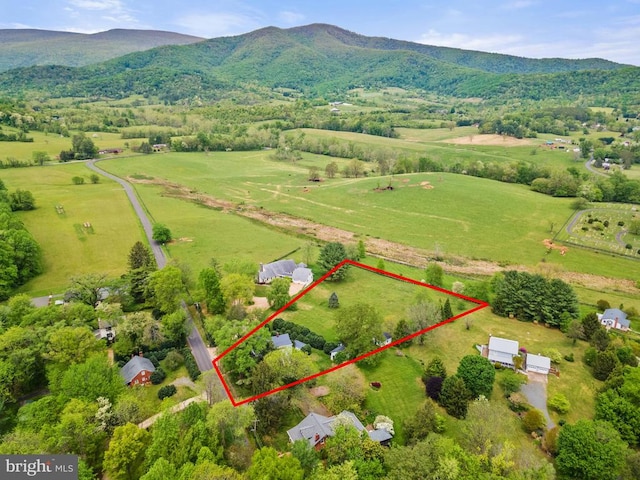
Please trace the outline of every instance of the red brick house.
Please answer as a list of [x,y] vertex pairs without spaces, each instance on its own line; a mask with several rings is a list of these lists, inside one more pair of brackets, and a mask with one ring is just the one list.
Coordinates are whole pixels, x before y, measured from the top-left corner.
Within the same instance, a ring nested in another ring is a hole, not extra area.
[[134,356],[121,368],[120,373],[128,387],[129,386],[136,385],[146,385],[151,383],[150,375],[156,370],[153,364],[149,359],[142,356]]

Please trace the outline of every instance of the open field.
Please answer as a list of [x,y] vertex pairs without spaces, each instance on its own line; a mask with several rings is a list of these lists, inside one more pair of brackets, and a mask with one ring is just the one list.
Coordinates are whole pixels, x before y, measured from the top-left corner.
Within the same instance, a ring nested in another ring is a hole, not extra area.
[[470,134],[466,136],[459,137],[443,140],[447,143],[458,145],[487,145],[508,147],[521,146],[530,146],[538,144],[540,141],[536,142],[531,139],[517,139],[517,138],[491,134]]
[[[388,138],[350,132],[340,132],[312,129],[298,129],[308,137],[328,140],[333,138],[351,143],[369,151],[372,147],[386,149],[391,152],[416,156],[423,156],[446,165],[452,165],[459,162],[466,163],[474,161],[505,163],[521,161],[531,162],[554,169],[564,169],[576,163],[572,154],[564,150],[549,149],[541,146],[545,140],[554,139],[554,135],[546,135],[542,138],[527,140],[532,143],[515,145],[512,141],[518,139],[508,139],[495,141],[495,135],[479,135],[476,127],[457,127],[452,130],[446,128],[422,129],[397,128],[400,138]],[[455,139],[468,139],[471,134],[474,142],[457,144],[445,141]],[[484,144],[482,137],[487,137],[491,140]],[[506,150],[505,144],[510,144]]]
[[[62,291],[68,286],[70,277],[94,272],[117,276],[126,271],[129,251],[135,242],[144,239],[142,229],[124,192],[118,184],[102,177],[99,184],[91,184],[88,177],[92,172],[81,163],[2,170],[0,176],[10,191],[19,188],[29,190],[34,194],[37,208],[33,211],[19,213],[20,218],[41,246],[44,254],[45,272],[20,289],[35,296]],[[74,176],[85,176],[85,185],[74,185],[70,179]],[[63,206],[63,213],[58,213],[55,206]],[[84,227],[87,222],[91,227]]]
[[[456,298],[428,287],[419,286],[352,266],[346,279],[340,282],[325,281],[318,285],[296,302],[299,310],[283,312],[280,316],[285,319],[304,326],[315,332],[324,336],[327,341],[338,341],[334,330],[335,324],[334,318],[337,311],[328,308],[328,298],[333,292],[337,293],[341,307],[350,306],[360,302],[367,303],[375,307],[383,317],[383,330],[393,332],[399,319],[406,318],[406,310],[409,305],[422,301],[434,302],[438,304],[450,300],[454,315],[475,308],[476,304]],[[420,280],[419,276],[424,273],[413,268],[413,280]]]
[[[137,174],[179,183],[211,196],[276,212],[283,212],[347,230],[362,236],[378,237],[430,250],[438,246],[446,253],[510,264],[535,265],[541,261],[556,265],[562,270],[583,272],[612,277],[633,278],[640,276],[640,264],[578,248],[571,248],[564,257],[557,252],[546,256],[543,240],[551,236],[550,228],[559,229],[570,214],[571,199],[554,198],[530,191],[526,186],[502,183],[459,175],[426,173],[367,178],[338,178],[317,183],[307,182],[307,171],[310,166],[324,167],[328,160],[321,156],[305,154],[302,160],[293,164],[270,160],[268,152],[225,152],[212,154],[167,154],[112,160],[102,164],[103,168],[124,177]],[[375,191],[376,186],[386,186],[390,179],[394,187],[393,191]]]
[[[37,151],[42,151],[47,153],[55,163],[55,157],[63,150],[69,150],[72,146],[72,141],[71,137],[64,137],[57,134],[34,131],[26,135],[33,138],[34,142],[0,142],[1,149],[0,160],[5,161],[10,156],[22,161],[32,161],[32,152]],[[90,138],[98,148],[124,148],[124,145],[127,140],[122,140],[120,133],[114,133],[96,132],[98,133],[87,132],[86,136]],[[3,127],[4,133],[13,133],[18,130],[8,127]]]
[[[200,206],[195,204],[161,196],[161,188],[151,185],[136,185],[137,192],[154,221],[167,225],[171,230],[175,240],[166,246],[169,256],[189,265],[195,276],[202,269],[209,266],[212,257],[222,264],[230,260],[239,258],[253,261],[257,266],[259,262],[268,263],[302,246],[306,241],[273,230],[244,218]],[[109,162],[102,162],[100,167],[108,166]]]

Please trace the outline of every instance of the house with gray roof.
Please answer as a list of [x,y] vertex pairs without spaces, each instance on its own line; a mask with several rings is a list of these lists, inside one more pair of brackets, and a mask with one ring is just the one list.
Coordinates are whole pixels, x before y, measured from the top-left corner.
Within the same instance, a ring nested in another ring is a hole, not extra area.
[[156,370],[153,364],[149,359],[142,356],[134,356],[120,369],[120,374],[128,386],[135,385],[146,385],[151,383],[150,375]]
[[551,367],[551,361],[549,357],[544,356],[535,354],[527,353],[525,363],[525,370],[528,372],[532,372],[541,373],[546,375],[549,374]]
[[260,264],[258,275],[258,284],[268,284],[276,278],[290,278],[294,284],[310,285],[313,281],[313,272],[303,263],[296,264],[293,260],[287,259],[265,264]]
[[317,450],[321,449],[324,445],[327,438],[335,435],[334,426],[337,419],[346,419],[360,432],[365,431],[373,441],[377,441],[386,445],[392,437],[386,430],[367,430],[357,416],[351,412],[345,410],[336,416],[328,417],[315,413],[311,413],[301,421],[298,425],[287,431],[289,438],[292,443],[298,440],[306,440]]
[[289,334],[285,333],[286,334],[278,334],[271,337],[272,344],[275,349],[283,349],[287,348],[290,349],[293,345],[291,340]]
[[337,347],[330,351],[330,359],[333,361],[338,353],[339,353],[345,350],[345,348],[343,344],[342,343],[337,346]]
[[295,348],[296,350],[300,350],[308,344],[297,340],[292,341],[288,333],[283,334],[278,334],[271,337],[272,343],[275,349],[291,349],[291,347]]
[[615,308],[611,308],[604,311],[599,317],[600,321],[603,326],[608,329],[612,328],[617,329],[623,331],[628,331],[630,328],[630,320],[627,319],[627,314],[619,309]]

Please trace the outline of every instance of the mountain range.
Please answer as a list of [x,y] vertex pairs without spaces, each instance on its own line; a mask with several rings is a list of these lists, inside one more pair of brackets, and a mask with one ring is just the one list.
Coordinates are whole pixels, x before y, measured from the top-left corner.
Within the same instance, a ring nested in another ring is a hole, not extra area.
[[[191,36],[182,40],[196,43],[162,46],[117,57],[103,62],[90,64],[85,57],[83,66],[31,66],[0,73],[0,90],[8,93],[43,92],[56,96],[95,96],[122,97],[134,94],[156,96],[168,102],[195,97],[213,101],[228,92],[257,86],[267,88],[285,88],[316,95],[335,94],[354,87],[379,87],[392,86],[422,90],[451,96],[490,98],[503,97],[540,99],[550,97],[609,96],[640,105],[640,68],[619,64],[601,59],[572,60],[555,58],[537,59],[427,45],[379,37],[366,37],[331,25],[314,24],[287,29],[268,27],[242,35],[199,41]],[[112,31],[110,38],[130,37],[128,31]]]
[[82,66],[104,61],[137,51],[141,51],[164,45],[184,45],[201,41],[203,38],[165,31],[116,29],[94,34],[88,34],[30,29],[0,29],[0,72],[20,67],[44,65]]

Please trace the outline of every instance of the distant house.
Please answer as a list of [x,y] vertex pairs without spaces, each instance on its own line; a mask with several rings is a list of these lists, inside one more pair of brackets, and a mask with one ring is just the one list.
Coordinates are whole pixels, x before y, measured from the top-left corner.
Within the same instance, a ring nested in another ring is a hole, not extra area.
[[149,359],[142,356],[134,356],[120,369],[120,374],[128,386],[137,385],[146,385],[151,383],[150,375],[156,370],[153,364]]
[[630,328],[630,320],[627,319],[627,314],[619,309],[612,308],[605,310],[603,314],[599,316],[601,324],[605,326],[608,329],[612,328],[617,329],[623,331],[628,331]]
[[338,417],[347,418],[359,432],[366,431],[371,439],[387,446],[392,437],[386,430],[367,430],[358,418],[351,412],[345,410],[337,416],[327,417],[315,413],[311,413],[296,426],[287,431],[289,438],[292,443],[298,440],[307,440],[316,450],[320,450],[324,445],[327,438],[335,435],[333,426]]
[[100,149],[98,153],[102,155],[107,154],[119,154],[123,152],[123,149],[119,148],[111,148],[109,149],[105,149],[101,150]]
[[489,340],[487,358],[493,363],[498,363],[506,367],[515,368],[513,357],[518,355],[518,351],[519,345],[517,341],[505,339],[491,336]]
[[338,353],[339,353],[345,350],[345,348],[343,344],[341,344],[337,346],[337,347],[330,351],[330,359],[333,361]]
[[388,332],[383,332],[383,338],[382,340],[374,339],[374,344],[378,346],[384,346],[389,345],[392,341],[392,335]]
[[276,278],[290,278],[295,283],[305,285],[310,285],[313,281],[313,274],[311,270],[307,268],[307,265],[303,263],[296,264],[293,260],[280,260],[267,264],[260,264],[258,275],[258,283],[263,284],[268,284]]
[[109,343],[113,341],[115,337],[115,331],[112,326],[112,325],[99,319],[98,324],[99,328],[93,331],[94,335],[98,340],[105,339]]
[[526,357],[525,370],[528,372],[535,372],[545,374],[549,374],[551,367],[551,362],[550,358],[540,355],[532,354],[527,352]]

